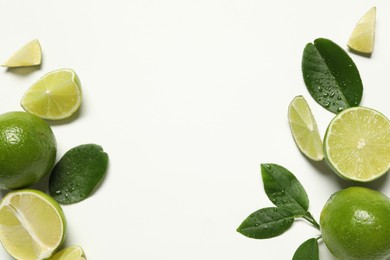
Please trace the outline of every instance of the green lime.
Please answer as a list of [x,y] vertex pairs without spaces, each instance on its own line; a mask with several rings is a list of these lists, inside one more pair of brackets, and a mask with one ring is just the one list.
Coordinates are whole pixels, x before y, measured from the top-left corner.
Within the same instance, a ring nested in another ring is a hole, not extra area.
[[49,187],[49,191],[52,197],[61,204],[69,204],[79,202],[90,196],[100,184],[104,177],[108,166],[108,155],[103,150],[101,146],[94,144],[85,144],[74,147],[65,153],[55,166],[50,176]]
[[362,260],[366,260],[387,259],[390,255],[390,199],[381,193],[377,191],[361,187],[351,187],[334,193],[329,199],[322,210],[320,218],[321,233],[325,244],[337,259]]
[[66,222],[64,214],[59,204],[52,198],[45,193],[37,190],[27,189],[8,192],[0,203],[0,241],[8,253],[14,258],[26,260],[48,259],[63,242],[66,234]]
[[383,175],[389,170],[390,164],[390,122],[384,115],[377,111],[369,108],[361,107],[353,107],[345,110],[336,115],[329,125],[324,138],[324,152],[326,160],[334,171],[340,176],[346,179],[363,182],[371,181],[378,178]]
[[24,187],[35,183],[52,170],[56,157],[56,142],[55,137],[48,123],[38,117],[26,112],[10,112],[0,115],[0,189],[14,189]]
[[324,157],[322,140],[319,133],[318,127],[310,108],[307,102],[303,96],[296,96],[291,102],[288,108],[288,118],[291,131],[294,139],[300,151],[304,154],[309,158],[315,161],[321,161]]

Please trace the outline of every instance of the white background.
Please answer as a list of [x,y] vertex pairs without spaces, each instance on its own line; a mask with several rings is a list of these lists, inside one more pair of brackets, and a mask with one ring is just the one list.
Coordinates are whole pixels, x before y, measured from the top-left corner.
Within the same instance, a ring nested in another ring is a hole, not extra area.
[[[377,7],[376,49],[370,58],[350,54],[359,69],[364,85],[362,105],[377,109],[386,115],[390,115],[389,101],[390,43],[390,1],[331,0],[327,1],[302,0],[298,1],[220,0],[172,0],[160,1],[142,0],[79,1],[28,0],[12,1],[0,0],[0,58],[3,62],[22,45],[35,38],[40,41],[43,51],[43,63],[40,68],[12,70],[2,68],[0,72],[0,111],[21,110],[20,99],[29,86],[46,73],[59,68],[73,68],[79,76],[83,87],[84,100],[79,116],[71,122],[52,125],[58,144],[58,159],[69,149],[84,142],[101,144],[110,157],[110,165],[104,182],[92,197],[80,203],[63,207],[68,221],[67,245],[77,244],[83,247],[89,260],[127,259],[210,260],[291,259],[296,248],[304,241],[320,233],[301,219],[296,221],[291,229],[279,237],[267,240],[252,240],[237,233],[236,228],[252,212],[271,205],[263,190],[259,169],[261,163],[278,163],[293,172],[305,187],[310,199],[310,211],[318,221],[323,204],[333,192],[354,184],[342,181],[331,172],[324,163],[312,163],[299,152],[292,138],[287,121],[287,106],[296,95],[304,95],[312,109],[322,135],[333,115],[315,103],[303,83],[300,64],[304,46],[318,37],[329,38],[344,48],[355,24],[364,13],[373,6]],[[390,195],[388,176],[368,185]],[[321,259],[332,259],[324,244],[320,244]],[[0,247],[0,259],[10,259]]]

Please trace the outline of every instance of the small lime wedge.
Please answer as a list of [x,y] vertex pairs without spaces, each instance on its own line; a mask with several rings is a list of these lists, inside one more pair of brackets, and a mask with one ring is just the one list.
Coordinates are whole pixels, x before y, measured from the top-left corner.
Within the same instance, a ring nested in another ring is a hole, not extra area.
[[74,147],[65,153],[55,166],[51,174],[49,184],[49,191],[52,197],[61,204],[69,204],[79,202],[90,196],[100,184],[104,177],[108,166],[108,155],[103,150],[101,146],[94,144],[85,144]]
[[294,139],[298,147],[302,153],[312,160],[317,161],[321,161],[324,157],[322,140],[320,136],[316,121],[313,116],[310,108],[307,102],[303,96],[296,96],[291,102],[288,109],[288,118],[291,131]]
[[66,232],[66,221],[62,209],[56,201],[45,193],[37,190],[28,189],[24,189],[7,193],[0,203],[0,240],[7,252],[13,257],[17,259],[29,260],[44,259],[49,258],[57,248],[61,245],[64,240]]
[[348,47],[357,52],[365,54],[370,54],[373,52],[375,39],[375,34],[376,12],[376,7],[372,7],[371,9],[366,12],[358,22],[355,27],[349,38],[348,43]]
[[12,55],[7,61],[2,64],[3,67],[18,67],[33,66],[40,65],[41,63],[42,56],[41,47],[39,41],[35,39],[31,41],[25,45]]
[[44,119],[53,120],[62,120],[70,117],[78,110],[81,105],[82,99],[81,85],[77,74],[71,69],[59,69],[51,72],[45,75],[29,88],[21,100],[21,105],[25,111],[29,112]]
[[63,249],[56,253],[50,260],[86,260],[85,255],[83,250],[80,246],[74,245],[75,246],[70,246]]
[[390,167],[390,122],[384,115],[377,111],[369,108],[361,107],[353,107],[340,112],[330,123],[327,129],[324,139],[324,151],[325,157],[330,166],[337,174],[346,179],[363,182],[371,181],[378,178],[386,173]]

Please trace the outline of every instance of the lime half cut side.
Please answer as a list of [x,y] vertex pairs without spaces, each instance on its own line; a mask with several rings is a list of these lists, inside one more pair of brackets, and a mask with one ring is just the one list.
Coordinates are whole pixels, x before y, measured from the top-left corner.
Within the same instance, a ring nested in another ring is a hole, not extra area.
[[76,73],[71,69],[60,69],[48,73],[41,78],[28,89],[22,98],[21,105],[25,111],[29,112],[44,119],[53,120],[62,120],[71,117],[79,108],[81,106],[82,98],[81,86],[80,81]]
[[358,22],[355,27],[349,38],[347,46],[354,51],[365,54],[370,54],[373,52],[375,39],[375,35],[376,13],[376,7],[372,7],[371,9],[366,12]]
[[19,67],[34,66],[39,65],[41,64],[42,54],[41,47],[39,41],[35,39],[31,41],[25,45],[13,54],[7,61],[2,64],[3,67]]
[[317,161],[321,161],[324,157],[322,140],[319,133],[318,127],[310,108],[307,102],[303,96],[296,96],[291,102],[288,109],[288,118],[291,131],[294,139],[300,151],[305,155],[312,160]]
[[66,234],[66,221],[62,210],[58,203],[45,193],[37,190],[26,189],[9,192],[1,201],[0,206],[0,240],[6,251],[13,257],[17,259],[29,260],[44,259],[49,258],[63,242]]
[[377,111],[369,108],[361,107],[354,107],[347,109],[336,115],[329,125],[324,138],[324,152],[326,160],[336,173],[345,179],[362,182],[367,182],[378,178],[383,175],[389,170],[390,164],[390,122],[384,115]]

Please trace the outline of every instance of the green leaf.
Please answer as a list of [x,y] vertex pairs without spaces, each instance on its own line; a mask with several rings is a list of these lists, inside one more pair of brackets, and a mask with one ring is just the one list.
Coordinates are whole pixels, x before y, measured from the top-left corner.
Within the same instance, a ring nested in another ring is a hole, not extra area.
[[337,113],[349,107],[358,106],[361,100],[363,91],[363,87],[359,72],[355,64],[346,51],[333,42],[327,39],[319,38],[312,43],[308,43],[304,49],[302,61],[302,70],[305,84],[312,97],[322,106],[333,113]]
[[106,173],[108,165],[108,155],[103,150],[101,146],[94,144],[84,144],[74,147],[65,153],[55,166],[51,174],[49,182],[49,191],[51,196],[58,202],[62,204],[69,204],[81,201],[89,197],[102,181]]
[[271,207],[261,209],[253,213],[246,219],[242,223],[238,228],[237,231],[242,234],[248,237],[258,239],[262,239],[271,238],[279,235],[283,233],[290,228],[294,220],[293,214],[289,211],[283,208]]
[[291,260],[319,260],[319,249],[318,242],[316,238],[312,238],[302,243],[304,244],[301,244],[294,254],[293,259]]
[[302,185],[292,173],[283,167],[279,165],[275,164],[261,164],[261,172],[265,191],[268,197],[274,205],[288,209],[291,212],[297,217],[305,216],[309,206],[309,200],[306,192]]

